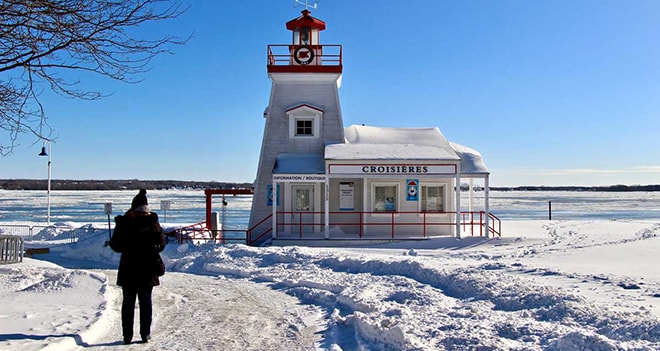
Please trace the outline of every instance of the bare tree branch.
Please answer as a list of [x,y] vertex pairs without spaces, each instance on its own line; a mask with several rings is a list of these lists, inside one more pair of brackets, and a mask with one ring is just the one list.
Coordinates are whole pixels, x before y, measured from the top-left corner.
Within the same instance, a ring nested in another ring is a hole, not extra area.
[[135,37],[135,27],[148,23],[174,19],[186,11],[177,0],[1,0],[0,5],[0,155],[7,155],[15,148],[18,135],[31,134],[40,139],[46,139],[52,132],[47,122],[46,111],[39,98],[42,89],[48,89],[63,96],[81,99],[94,100],[104,96],[103,92],[80,89],[78,81],[72,81],[62,78],[61,73],[76,70],[90,72],[115,80],[130,83],[139,83],[141,74],[147,71],[153,58],[164,53],[171,53],[170,46],[185,44],[190,37],[183,38],[171,35],[155,39]]

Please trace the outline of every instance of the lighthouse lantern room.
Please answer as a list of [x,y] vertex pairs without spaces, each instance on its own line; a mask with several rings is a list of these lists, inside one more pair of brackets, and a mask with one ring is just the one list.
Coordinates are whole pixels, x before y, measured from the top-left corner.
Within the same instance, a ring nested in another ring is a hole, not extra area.
[[311,12],[305,8],[300,17],[294,19],[286,23],[286,28],[292,32],[292,43],[287,45],[278,44],[268,45],[268,72],[329,72],[340,73],[342,68],[341,45],[321,45],[320,36],[320,32],[326,29],[326,23],[323,21],[311,16]]
[[293,41],[294,45],[302,46],[306,45],[311,46],[320,44],[319,37],[319,31],[325,30],[326,24],[322,21],[311,16],[311,12],[308,10],[302,10],[302,16],[286,23],[286,27],[293,32]]

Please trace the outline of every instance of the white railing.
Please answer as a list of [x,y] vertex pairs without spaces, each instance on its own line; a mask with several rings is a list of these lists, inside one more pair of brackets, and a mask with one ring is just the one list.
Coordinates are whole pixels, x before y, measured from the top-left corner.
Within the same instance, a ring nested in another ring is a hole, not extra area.
[[68,226],[62,226],[52,225],[48,226],[39,224],[35,225],[25,224],[0,224],[0,235],[8,235],[21,237],[24,241],[29,243],[38,240],[38,235],[41,231],[46,230],[52,231],[52,235],[57,235],[59,243],[75,243],[82,237],[101,231],[107,232],[109,230],[107,229],[94,228],[89,226],[83,226],[79,228],[72,228]]
[[0,264],[5,264],[22,262],[22,260],[24,249],[24,242],[22,238],[18,236],[8,235],[0,235]]

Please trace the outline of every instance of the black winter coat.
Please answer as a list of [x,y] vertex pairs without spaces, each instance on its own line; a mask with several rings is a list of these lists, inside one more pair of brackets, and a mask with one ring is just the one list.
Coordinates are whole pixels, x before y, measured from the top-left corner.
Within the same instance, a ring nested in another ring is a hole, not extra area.
[[148,213],[128,211],[123,215],[115,217],[116,225],[109,245],[116,252],[121,253],[117,279],[117,285],[122,286],[142,287],[147,286],[155,286],[160,284],[159,278],[155,271],[157,257],[164,248],[166,244],[157,214],[152,212]]

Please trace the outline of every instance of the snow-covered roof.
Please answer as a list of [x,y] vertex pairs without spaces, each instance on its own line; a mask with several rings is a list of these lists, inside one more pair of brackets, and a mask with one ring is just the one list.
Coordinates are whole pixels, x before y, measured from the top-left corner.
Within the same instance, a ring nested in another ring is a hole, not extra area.
[[331,160],[355,160],[359,159],[368,160],[399,160],[403,159],[410,160],[432,160],[455,161],[461,159],[438,128],[393,128],[353,125],[345,128],[345,143],[332,144],[325,146],[325,158]]
[[312,153],[280,153],[277,157],[273,170],[273,174],[325,174],[325,163],[323,155]]
[[470,174],[475,175],[486,175],[489,173],[487,168],[484,163],[481,154],[477,151],[471,148],[452,142],[450,144],[461,159],[461,174],[466,175]]

